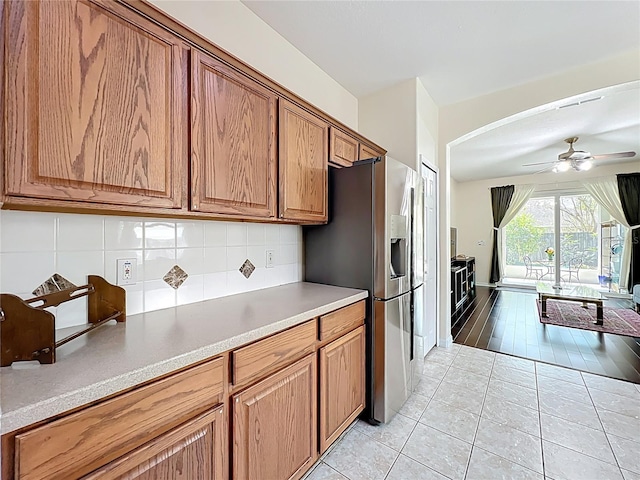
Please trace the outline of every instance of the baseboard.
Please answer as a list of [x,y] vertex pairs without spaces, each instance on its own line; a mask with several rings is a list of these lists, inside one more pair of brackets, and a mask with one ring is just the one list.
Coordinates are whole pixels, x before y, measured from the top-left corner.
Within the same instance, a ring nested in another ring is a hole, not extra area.
[[476,282],[476,286],[487,287],[492,287],[490,288],[496,287],[496,284],[492,283],[478,282]]
[[444,338],[440,338],[439,337],[437,346],[446,348],[451,346],[453,343],[453,338],[451,334],[449,332],[449,335]]
[[632,299],[632,294],[630,293],[609,292],[608,292],[601,292],[603,296],[613,298]]

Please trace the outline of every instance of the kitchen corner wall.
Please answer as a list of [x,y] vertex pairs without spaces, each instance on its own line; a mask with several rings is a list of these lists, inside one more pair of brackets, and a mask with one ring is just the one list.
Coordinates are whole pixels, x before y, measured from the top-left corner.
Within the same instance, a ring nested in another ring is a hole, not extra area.
[[[77,285],[85,284],[89,273],[105,277],[109,282],[116,283],[116,260],[120,258],[137,258],[137,284],[125,287],[127,294],[127,314],[130,315],[298,281],[303,279],[302,234],[300,226],[211,221],[187,221],[130,217],[9,211],[0,211],[0,292],[17,294],[23,298],[33,297],[31,292],[54,273],[58,273]],[[52,309],[56,316],[56,329],[87,323],[86,299],[77,299]],[[190,276],[176,291],[162,279],[174,265],[178,265]],[[247,280],[238,269],[247,258],[257,268]],[[266,268],[266,250],[275,250],[274,268]]]

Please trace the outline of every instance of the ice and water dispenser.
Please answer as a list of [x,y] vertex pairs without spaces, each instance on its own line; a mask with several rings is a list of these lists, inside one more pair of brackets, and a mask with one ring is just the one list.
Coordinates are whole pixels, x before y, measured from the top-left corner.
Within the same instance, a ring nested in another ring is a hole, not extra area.
[[399,278],[405,276],[407,272],[407,217],[400,215],[390,215],[390,229],[389,234],[390,240],[390,275],[391,279]]

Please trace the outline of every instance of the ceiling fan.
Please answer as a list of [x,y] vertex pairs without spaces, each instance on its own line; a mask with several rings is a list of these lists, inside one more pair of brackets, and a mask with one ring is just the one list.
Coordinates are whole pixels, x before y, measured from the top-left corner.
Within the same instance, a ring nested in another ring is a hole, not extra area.
[[522,165],[527,166],[552,165],[543,169],[539,173],[549,170],[556,172],[565,172],[572,168],[577,171],[585,171],[591,169],[595,160],[603,160],[634,157],[637,153],[632,151],[594,155],[587,151],[577,150],[573,149],[573,144],[578,141],[578,137],[569,137],[564,140],[569,146],[569,151],[559,154],[556,161],[533,163]]

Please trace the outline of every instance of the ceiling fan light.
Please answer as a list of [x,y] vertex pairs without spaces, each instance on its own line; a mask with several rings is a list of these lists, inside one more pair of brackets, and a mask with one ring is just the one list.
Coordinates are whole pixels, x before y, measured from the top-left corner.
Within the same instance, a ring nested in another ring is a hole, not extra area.
[[578,170],[582,171],[586,171],[591,169],[593,165],[593,162],[589,160],[584,160],[578,164]]
[[554,169],[554,171],[559,172],[564,172],[568,171],[571,167],[571,166],[570,162],[564,161],[560,161],[562,162],[558,162],[558,163]]

